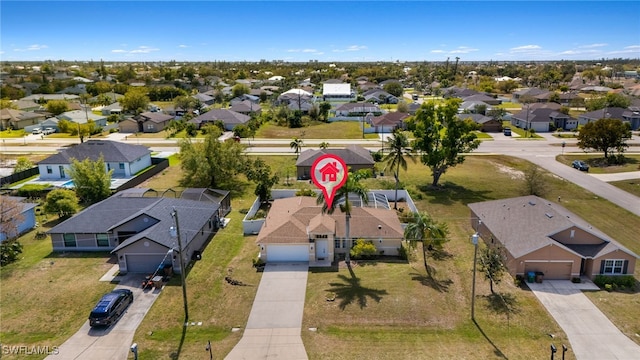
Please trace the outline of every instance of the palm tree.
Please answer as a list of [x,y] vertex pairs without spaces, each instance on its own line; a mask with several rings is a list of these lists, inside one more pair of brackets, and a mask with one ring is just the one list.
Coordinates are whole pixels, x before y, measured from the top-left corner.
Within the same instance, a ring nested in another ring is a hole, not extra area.
[[350,236],[350,222],[352,205],[349,199],[349,194],[354,194],[358,195],[364,204],[368,204],[368,191],[359,181],[362,177],[357,173],[350,173],[347,176],[347,180],[343,186],[336,190],[334,200],[330,207],[328,205],[323,194],[321,192],[317,198],[317,204],[323,204],[322,213],[333,214],[336,208],[336,204],[339,204],[340,211],[345,214],[345,235],[347,250],[345,260],[348,264],[350,260],[351,241]]
[[303,141],[301,138],[295,137],[294,137],[291,142],[290,145],[290,149],[291,147],[294,151],[297,157],[298,157],[303,145]]
[[447,237],[449,233],[448,227],[446,223],[437,223],[428,213],[417,213],[413,213],[413,221],[406,226],[404,234],[406,240],[414,246],[418,242],[422,243],[423,258],[424,264],[427,274],[430,279],[432,276],[430,270],[427,264],[427,252],[436,249],[441,249],[444,243],[448,241]]
[[387,142],[389,151],[382,160],[393,170],[395,181],[395,194],[394,209],[397,209],[399,181],[399,174],[400,168],[406,171],[407,169],[407,163],[405,157],[406,156],[414,162],[416,161],[412,154],[413,150],[409,146],[409,140],[405,133],[397,129],[396,129],[391,137],[387,138]]

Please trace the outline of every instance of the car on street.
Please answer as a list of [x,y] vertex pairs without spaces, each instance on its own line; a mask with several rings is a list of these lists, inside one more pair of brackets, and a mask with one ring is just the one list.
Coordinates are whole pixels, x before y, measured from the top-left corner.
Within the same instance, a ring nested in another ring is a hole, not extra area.
[[580,160],[575,160],[572,162],[572,166],[577,169],[581,171],[587,171],[589,170],[589,166],[584,162]]
[[92,310],[89,316],[90,325],[91,327],[102,326],[109,326],[115,323],[125,311],[133,301],[133,294],[131,290],[125,289],[116,289],[109,293],[104,295]]
[[51,128],[45,128],[42,132],[43,135],[47,135],[52,134],[56,132],[55,129]]

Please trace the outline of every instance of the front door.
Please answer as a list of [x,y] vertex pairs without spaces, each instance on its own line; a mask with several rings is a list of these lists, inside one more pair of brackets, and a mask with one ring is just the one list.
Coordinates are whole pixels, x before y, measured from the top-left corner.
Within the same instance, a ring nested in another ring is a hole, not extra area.
[[316,240],[316,260],[324,260],[327,258],[328,254],[328,241],[326,240]]
[[65,169],[64,171],[64,166],[59,166],[60,177],[62,178],[66,178]]

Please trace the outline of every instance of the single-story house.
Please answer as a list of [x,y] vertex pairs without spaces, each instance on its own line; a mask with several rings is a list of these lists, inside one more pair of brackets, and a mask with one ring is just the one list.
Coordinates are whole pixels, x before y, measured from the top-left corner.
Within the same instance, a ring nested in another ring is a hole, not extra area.
[[[181,251],[178,240],[182,241],[182,251],[184,259],[187,263],[198,258],[215,232],[223,223],[222,219],[230,209],[223,209],[220,202],[211,200],[217,198],[201,197],[197,200],[193,199],[143,196],[145,189],[132,189],[131,193],[124,191],[93,205],[49,230],[53,246],[53,251],[109,251],[116,255],[121,273],[152,273],[161,267],[168,266],[172,267],[174,272],[180,273],[180,261],[177,257]],[[194,192],[206,193],[209,189],[188,189]],[[170,233],[177,228],[181,229],[179,235]],[[228,192],[221,192],[220,196],[225,193],[228,199]]]
[[542,272],[545,279],[570,279],[574,277],[585,276],[591,279],[600,274],[611,275],[634,274],[637,255],[559,204],[532,195],[520,197],[474,203],[468,205],[471,211],[470,216],[472,227],[488,246],[501,246],[505,251],[507,269],[512,276],[524,276],[530,272]]
[[382,113],[378,105],[367,102],[361,102],[359,103],[346,103],[339,106],[335,109],[336,116],[353,116],[355,113],[357,117],[363,114],[372,113]]
[[533,99],[537,96],[539,95],[548,93],[550,91],[542,89],[533,87],[534,88],[526,88],[515,91],[512,95],[512,98],[514,102],[518,102],[522,98],[526,98]]
[[373,127],[376,133],[391,133],[397,128],[404,129],[405,125],[404,120],[410,116],[408,113],[396,112],[390,112],[379,116],[371,117],[367,118],[368,123]]
[[246,115],[251,116],[251,114],[261,114],[261,106],[253,101],[248,100],[244,100],[240,102],[237,102],[230,107],[229,110],[237,112]]
[[502,100],[489,96],[485,94],[475,94],[463,98],[464,103],[465,102],[470,101],[479,101],[485,103],[489,105],[500,105],[502,102]]
[[397,97],[381,89],[372,89],[363,93],[364,100],[368,102],[379,103],[396,104],[400,101]]
[[7,108],[0,110],[0,130],[13,129],[23,129],[31,125],[37,125],[46,118],[46,114],[34,112],[30,112],[18,110]]
[[225,130],[231,131],[238,125],[244,125],[250,120],[250,116],[226,109],[213,109],[188,121],[191,123],[194,123],[199,129],[208,124],[213,124],[217,121],[221,121],[224,125]]
[[525,109],[513,115],[512,115],[510,123],[514,126],[528,130],[532,129],[536,132],[548,132],[550,123],[554,121],[550,118],[552,113],[559,113],[559,112],[550,108],[534,108]]
[[100,140],[88,140],[83,143],[61,150],[59,153],[52,155],[38,163],[40,179],[47,180],[60,180],[67,179],[69,170],[73,159],[80,161],[87,159],[94,161],[99,159],[102,155],[107,171],[113,170],[113,177],[118,177],[127,178],[148,167],[151,166],[151,152],[146,146],[129,144],[120,142]]
[[107,116],[114,114],[120,114],[123,112],[123,108],[119,102],[116,102],[109,105],[103,107],[101,110],[102,115]]
[[19,100],[31,100],[40,103],[45,103],[51,100],[75,100],[81,98],[77,95],[69,94],[33,94],[22,98]]
[[348,168],[353,172],[363,169],[369,169],[373,170],[375,163],[369,150],[357,145],[351,145],[343,149],[308,149],[301,152],[296,162],[297,174],[297,179],[304,180],[310,179],[311,167],[316,159],[321,155],[330,154],[338,156],[344,160]]
[[403,229],[395,211],[391,209],[353,206],[351,213],[350,228],[351,245],[347,243],[345,236],[345,215],[338,210],[331,215],[322,213],[322,206],[315,203],[317,198],[301,196],[274,200],[269,212],[256,240],[260,253],[260,258],[267,263],[274,262],[286,262],[297,261],[310,262],[332,260],[338,255],[346,253],[357,239],[362,239],[372,241],[379,253],[386,255],[397,255],[404,235]]
[[485,114],[493,110],[492,106],[482,101],[476,100],[465,100],[459,105],[458,112],[461,113],[467,112],[474,113],[481,113]]
[[474,122],[480,126],[480,131],[485,132],[502,132],[502,121],[497,120],[491,117],[480,114],[457,114],[458,118],[461,120],[471,119]]
[[78,124],[84,124],[91,120],[98,126],[102,127],[106,126],[107,122],[107,117],[103,115],[97,115],[93,113],[89,110],[75,110],[64,112],[56,117],[61,120],[66,120]]
[[[36,226],[35,208],[38,206],[34,203],[25,202],[26,198],[22,197],[6,196],[0,195],[0,217],[2,220],[0,231],[0,242],[20,235],[32,229]],[[20,214],[22,217],[18,223],[10,223],[16,214]]]
[[215,100],[215,98],[206,94],[201,93],[197,93],[199,94],[192,95],[192,99],[193,98],[199,101],[203,104],[209,106],[214,104]]
[[578,123],[581,125],[585,125],[590,122],[596,121],[602,118],[609,118],[618,119],[630,124],[631,130],[636,130],[640,129],[640,108],[636,107],[626,109],[617,107],[609,107],[602,109],[593,111],[582,114],[578,116]]
[[158,112],[144,112],[132,118],[121,121],[118,125],[120,132],[129,133],[143,132],[146,133],[156,133],[162,131],[174,118],[174,116],[169,115]]
[[348,101],[351,99],[355,98],[355,93],[351,89],[351,83],[329,83],[325,82],[323,85],[323,100],[326,101],[338,100],[339,101]]

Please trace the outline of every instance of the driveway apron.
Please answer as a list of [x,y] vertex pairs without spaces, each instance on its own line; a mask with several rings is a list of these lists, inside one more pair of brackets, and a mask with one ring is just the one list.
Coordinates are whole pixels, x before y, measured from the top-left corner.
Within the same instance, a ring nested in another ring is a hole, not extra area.
[[[100,360],[127,359],[136,329],[158,296],[160,289],[150,289],[143,291],[140,286],[143,276],[139,274],[132,274],[124,277],[116,289],[124,288],[132,291],[135,299],[115,325],[105,328],[90,328],[88,319],[79,330],[60,346],[58,355],[49,355],[46,360],[60,360],[83,359]],[[90,308],[85,315],[89,316]]]
[[[640,359],[640,346],[623,334],[581,291],[581,284],[574,284],[567,280],[544,280],[543,283],[528,284],[533,292],[567,335],[576,358],[580,360],[627,360]],[[593,287],[589,289],[598,289],[592,283],[587,282]]]
[[264,270],[242,339],[227,356],[227,360],[246,359],[265,359],[300,360],[308,358],[300,336],[306,291],[308,272],[308,263],[274,263],[267,264]]

